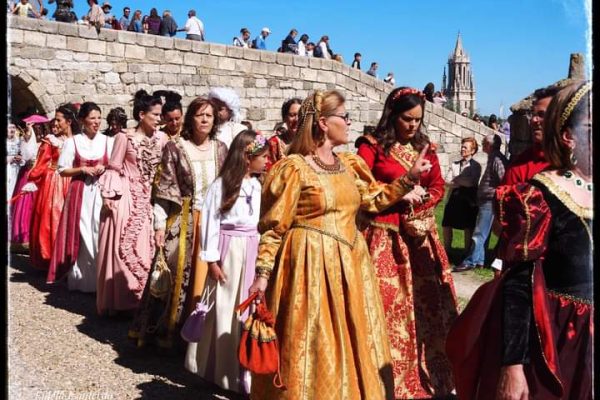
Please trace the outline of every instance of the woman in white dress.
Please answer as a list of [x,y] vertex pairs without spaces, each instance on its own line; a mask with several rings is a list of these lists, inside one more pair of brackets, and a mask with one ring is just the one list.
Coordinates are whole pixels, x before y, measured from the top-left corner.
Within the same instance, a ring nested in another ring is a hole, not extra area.
[[241,119],[240,106],[240,99],[237,93],[232,88],[218,87],[210,90],[208,97],[216,104],[220,123],[218,127],[217,135],[217,139],[225,143],[229,148],[236,135],[247,128],[246,126],[240,123]]
[[9,124],[7,129],[6,152],[6,190],[7,200],[9,200],[13,195],[14,188],[17,181],[17,176],[21,166],[20,145],[21,141],[19,136],[17,134],[17,128],[13,123]]
[[259,236],[257,229],[260,211],[261,186],[256,176],[264,172],[268,157],[268,143],[262,135],[250,130],[246,130],[237,135],[232,144],[218,177],[209,188],[202,209],[201,233],[202,249],[200,257],[208,263],[209,275],[206,285],[211,295],[208,302],[216,304],[206,318],[203,337],[199,343],[190,343],[188,347],[185,366],[189,370],[225,389],[250,394],[250,373],[240,367],[236,350],[241,336],[241,327],[246,315],[238,316],[235,309],[247,296],[248,290],[253,283]]
[[58,173],[64,177],[72,177],[62,213],[47,279],[48,283],[52,283],[68,275],[68,290],[78,290],[84,292],[96,292],[96,259],[98,251],[98,242],[99,224],[102,201],[98,179],[104,172],[112,150],[114,139],[99,132],[101,121],[101,110],[94,102],[84,102],[81,107],[78,116],[83,128],[82,133],[75,135],[66,141],[58,162]]

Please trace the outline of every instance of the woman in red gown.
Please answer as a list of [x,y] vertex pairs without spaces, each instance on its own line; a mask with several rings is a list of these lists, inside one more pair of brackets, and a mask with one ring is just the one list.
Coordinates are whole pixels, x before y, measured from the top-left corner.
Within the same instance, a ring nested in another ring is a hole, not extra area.
[[[438,236],[434,214],[435,206],[442,200],[444,193],[444,182],[435,150],[431,148],[426,157],[433,167],[427,172],[422,174],[418,184],[427,191],[423,197],[410,193],[399,203],[380,214],[370,217],[369,225],[364,231],[376,269],[386,317],[387,329],[392,352],[396,399],[403,399],[444,397],[449,395],[454,387],[449,362],[445,354],[445,335],[457,315],[457,306],[453,281],[447,256]],[[374,134],[360,137],[357,142],[358,153],[366,162],[376,179],[386,183],[391,182],[407,172],[429,140],[421,131],[424,103],[423,94],[416,89],[401,87],[393,90],[387,98],[382,115]]]
[[266,167],[268,171],[273,164],[286,156],[287,148],[298,131],[299,112],[302,101],[300,98],[291,98],[282,104],[281,112],[283,122],[281,126],[281,130],[276,132],[276,133],[268,139],[269,151],[269,160]]
[[448,335],[447,350],[452,363],[459,399],[478,399],[592,399],[593,309],[593,241],[591,227],[593,221],[591,121],[590,94],[591,82],[570,84],[556,94],[545,113],[543,151],[551,167],[535,175],[529,182],[499,187],[496,191],[498,216],[502,229],[499,245],[499,256],[505,261],[502,275],[478,289]]
[[79,132],[79,125],[76,117],[77,111],[72,104],[63,104],[56,110],[55,117],[58,128],[58,135],[49,134],[43,139],[38,152],[36,163],[29,173],[28,180],[34,184],[38,190],[31,221],[30,238],[30,254],[31,264],[35,269],[48,270],[57,231],[66,194],[71,178],[60,176],[57,171],[57,164],[64,141],[72,136],[74,132]]

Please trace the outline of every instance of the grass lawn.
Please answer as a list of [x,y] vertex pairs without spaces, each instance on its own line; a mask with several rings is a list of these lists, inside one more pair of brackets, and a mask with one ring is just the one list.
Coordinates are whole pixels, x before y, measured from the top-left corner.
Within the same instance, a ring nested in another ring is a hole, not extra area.
[[[454,229],[453,234],[452,247],[448,254],[450,262],[455,265],[459,264],[465,256],[464,243],[464,231]],[[439,203],[435,210],[435,214],[438,232],[443,245],[443,230],[441,224],[443,217],[444,209],[448,196],[447,194],[441,203]],[[488,249],[486,249],[486,260],[485,265],[489,266],[493,260],[493,256],[492,251],[497,244],[498,238],[494,233],[491,233]],[[487,280],[494,276],[491,268],[485,268],[481,269],[477,268],[469,272],[475,275],[480,275],[481,278]]]

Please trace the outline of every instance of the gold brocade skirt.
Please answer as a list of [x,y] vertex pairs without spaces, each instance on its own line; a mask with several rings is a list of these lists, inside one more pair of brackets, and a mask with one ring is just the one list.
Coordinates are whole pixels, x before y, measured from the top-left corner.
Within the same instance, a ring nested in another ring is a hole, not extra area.
[[293,228],[285,237],[266,295],[268,306],[276,317],[276,331],[279,337],[282,381],[287,387],[286,392],[272,386],[272,375],[253,375],[251,399],[291,399],[295,400],[330,399],[384,399],[393,398],[393,381],[390,351],[387,336],[383,309],[375,274],[364,238],[359,234],[354,244],[343,243],[320,232],[301,228]]

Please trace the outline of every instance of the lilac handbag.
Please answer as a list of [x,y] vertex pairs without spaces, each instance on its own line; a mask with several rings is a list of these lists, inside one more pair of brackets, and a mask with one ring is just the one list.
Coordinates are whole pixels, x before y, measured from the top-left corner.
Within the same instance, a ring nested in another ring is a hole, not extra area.
[[208,286],[204,291],[200,301],[196,304],[196,308],[190,315],[183,326],[180,334],[183,339],[188,342],[199,342],[202,336],[202,333],[206,316],[214,306],[214,301],[209,305],[210,298],[215,289],[213,287],[210,291]]

